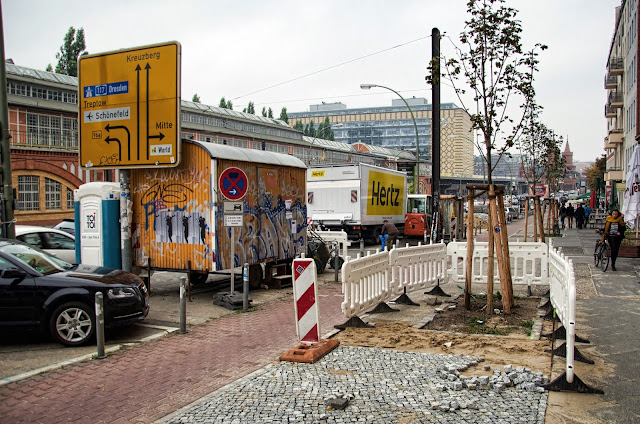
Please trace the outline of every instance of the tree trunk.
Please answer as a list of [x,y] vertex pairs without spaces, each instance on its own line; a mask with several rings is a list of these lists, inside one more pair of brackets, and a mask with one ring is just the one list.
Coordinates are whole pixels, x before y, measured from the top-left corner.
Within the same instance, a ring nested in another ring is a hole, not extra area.
[[465,285],[464,302],[466,310],[470,310],[470,300],[472,279],[474,239],[474,208],[475,190],[470,188],[468,197],[469,199],[468,214],[467,237],[467,259],[466,266]]

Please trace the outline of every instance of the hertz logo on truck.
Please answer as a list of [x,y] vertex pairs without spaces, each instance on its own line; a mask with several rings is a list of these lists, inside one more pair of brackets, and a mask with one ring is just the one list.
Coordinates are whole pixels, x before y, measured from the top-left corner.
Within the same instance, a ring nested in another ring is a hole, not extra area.
[[402,215],[404,202],[404,186],[405,180],[403,176],[395,175],[373,171],[369,171],[369,175],[367,199],[367,214],[372,215]]

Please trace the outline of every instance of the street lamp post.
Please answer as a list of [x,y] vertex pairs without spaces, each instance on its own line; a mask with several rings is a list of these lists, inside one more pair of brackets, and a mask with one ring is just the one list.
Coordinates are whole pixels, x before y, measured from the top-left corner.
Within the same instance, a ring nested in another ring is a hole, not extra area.
[[413,112],[408,103],[398,92],[388,87],[374,84],[361,84],[360,88],[364,90],[368,90],[375,87],[382,88],[386,89],[391,91],[400,97],[407,107],[411,115],[415,131],[416,137],[416,162],[414,174],[414,190],[415,194],[419,194],[419,185],[420,181],[419,166],[419,139],[417,125]]

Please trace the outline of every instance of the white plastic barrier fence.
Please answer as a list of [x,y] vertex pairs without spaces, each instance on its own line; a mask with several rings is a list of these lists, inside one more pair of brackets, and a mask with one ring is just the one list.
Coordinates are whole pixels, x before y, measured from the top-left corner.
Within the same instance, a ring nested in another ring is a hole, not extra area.
[[402,293],[405,287],[409,291],[417,289],[423,289],[433,284],[446,277],[446,269],[447,251],[445,243],[436,243],[438,244],[424,245],[393,249],[390,252],[389,264],[391,268],[392,288],[393,294],[397,295]]
[[550,298],[551,303],[554,308],[559,319],[565,328],[566,334],[566,381],[572,384],[574,377],[574,357],[575,335],[576,293],[575,275],[572,260],[568,259],[560,252],[551,246],[549,250]]
[[321,237],[324,241],[335,242],[339,243],[341,251],[341,256],[345,259],[348,255],[347,247],[351,246],[351,241],[348,240],[348,236],[346,232],[342,231],[315,231],[315,233]]
[[355,259],[348,258],[342,268],[342,280],[344,299],[342,303],[342,310],[347,318],[353,317],[382,302],[386,302],[394,296],[401,294],[405,288],[411,290],[425,287],[446,277],[446,247],[443,242],[436,244],[402,248],[398,248]]
[[390,296],[392,291],[390,284],[389,251],[383,251],[375,254],[355,259],[348,258],[342,267],[342,287],[344,298],[341,306],[343,312],[348,319],[362,313],[366,310],[375,305],[386,300]]
[[[511,273],[513,284],[532,285],[545,285],[549,283],[548,272],[549,261],[548,246],[542,242],[509,242]],[[447,254],[451,260],[449,273],[453,281],[457,283],[464,283],[466,279],[467,242],[450,242],[447,247]],[[488,242],[475,242],[473,254],[472,283],[485,283],[487,278],[488,258]],[[495,272],[494,282],[499,280],[499,273]]]

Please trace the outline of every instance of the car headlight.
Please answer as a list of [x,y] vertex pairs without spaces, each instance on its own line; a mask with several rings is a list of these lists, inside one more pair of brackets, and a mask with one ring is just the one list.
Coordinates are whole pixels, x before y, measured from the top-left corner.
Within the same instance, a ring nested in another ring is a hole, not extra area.
[[131,288],[113,288],[108,290],[107,295],[110,299],[121,299],[125,298],[134,297],[136,296],[136,292]]

